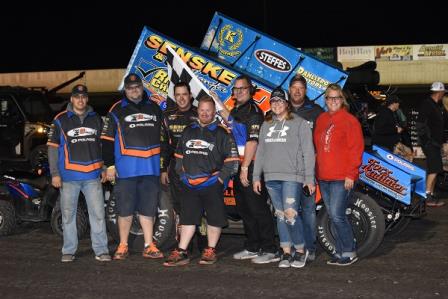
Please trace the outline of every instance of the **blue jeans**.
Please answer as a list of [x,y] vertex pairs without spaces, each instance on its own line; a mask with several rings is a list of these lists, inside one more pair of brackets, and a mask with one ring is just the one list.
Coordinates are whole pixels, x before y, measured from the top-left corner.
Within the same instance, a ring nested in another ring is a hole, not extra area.
[[83,193],[87,204],[89,217],[91,235],[92,247],[96,255],[109,254],[105,218],[104,200],[102,186],[99,179],[93,180],[63,182],[60,190],[61,196],[62,226],[63,224],[63,243],[62,254],[75,254],[78,246],[78,240],[76,222],[76,218],[78,203],[79,191]]
[[335,239],[336,254],[345,257],[356,257],[354,236],[353,234],[352,227],[347,217],[346,212],[348,205],[349,191],[344,188],[344,181],[319,181],[320,190],[331,222],[332,229]]
[[301,208],[301,212],[300,214],[303,219],[304,239],[305,244],[305,248],[310,252],[316,252],[316,212],[315,193],[310,196],[305,196],[302,191],[303,184],[299,183],[299,187],[297,197],[299,200],[299,204]]
[[294,249],[301,251],[304,249],[303,226],[302,218],[298,217],[298,213],[300,206],[297,196],[297,193],[300,185],[298,182],[284,181],[266,181],[266,187],[271,198],[272,203],[275,209],[275,213],[277,221],[277,228],[280,240],[280,247],[285,248],[290,248],[292,244],[296,248]]

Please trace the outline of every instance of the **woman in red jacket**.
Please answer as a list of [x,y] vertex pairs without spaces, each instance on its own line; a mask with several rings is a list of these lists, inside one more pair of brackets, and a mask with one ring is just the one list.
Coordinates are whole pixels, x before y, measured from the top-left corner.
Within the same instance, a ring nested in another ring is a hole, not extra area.
[[316,175],[319,182],[320,190],[332,224],[336,243],[336,253],[327,264],[341,266],[350,265],[357,261],[356,250],[352,228],[346,214],[348,203],[349,194],[359,176],[359,167],[361,163],[364,144],[361,126],[357,119],[347,111],[347,103],[341,87],[336,84],[331,84],[326,88],[325,97],[328,111],[319,115],[314,132],[314,140],[316,151]]

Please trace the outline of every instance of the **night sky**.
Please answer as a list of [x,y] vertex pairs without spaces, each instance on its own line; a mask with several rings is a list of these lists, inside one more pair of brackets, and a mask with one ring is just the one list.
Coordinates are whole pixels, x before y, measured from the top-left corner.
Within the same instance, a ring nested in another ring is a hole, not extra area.
[[142,2],[130,0],[120,2],[110,1],[98,4],[93,0],[89,3],[70,1],[58,1],[65,4],[54,5],[21,3],[18,7],[2,8],[0,20],[0,73],[15,72],[113,68],[125,68],[129,60],[141,31],[145,25],[187,45],[198,48],[215,11],[220,12],[296,47],[327,47],[361,45],[448,43],[448,11],[434,2],[415,4],[412,8],[386,2],[358,1],[356,6],[345,4],[341,7],[339,2],[334,1],[329,4],[318,1],[297,1],[294,8],[291,4],[294,0],[226,1],[215,0],[203,1],[146,1]]

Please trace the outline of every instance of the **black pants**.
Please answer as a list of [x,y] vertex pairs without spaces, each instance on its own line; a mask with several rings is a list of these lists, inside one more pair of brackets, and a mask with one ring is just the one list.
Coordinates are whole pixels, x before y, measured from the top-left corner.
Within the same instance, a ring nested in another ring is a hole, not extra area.
[[[183,194],[184,190],[184,185],[181,180],[179,176],[176,172],[175,169],[176,160],[173,158],[170,163],[168,169],[168,174],[170,182],[169,186],[170,198],[172,206],[177,215],[180,215],[181,209],[181,201],[180,199]],[[208,244],[206,235],[202,235],[197,226],[194,238],[196,238],[196,243],[198,252],[202,252],[202,251]],[[190,242],[188,250],[189,252],[193,252],[193,243],[195,242]]]
[[180,179],[179,175],[175,172],[175,166],[176,162],[174,158],[170,163],[169,167],[168,168],[168,175],[170,182],[169,186],[171,202],[174,210],[177,214],[180,214],[180,197],[182,196],[183,188],[183,184]]
[[275,243],[275,237],[273,216],[267,203],[267,190],[266,190],[263,181],[263,190],[261,195],[256,194],[253,190],[252,182],[253,164],[251,162],[248,172],[248,177],[250,184],[247,188],[243,186],[239,178],[240,174],[240,169],[238,172],[234,181],[234,187],[237,210],[242,219],[247,239],[245,243],[245,249],[252,252],[258,252],[260,249],[265,252],[275,253],[277,251],[277,247]]

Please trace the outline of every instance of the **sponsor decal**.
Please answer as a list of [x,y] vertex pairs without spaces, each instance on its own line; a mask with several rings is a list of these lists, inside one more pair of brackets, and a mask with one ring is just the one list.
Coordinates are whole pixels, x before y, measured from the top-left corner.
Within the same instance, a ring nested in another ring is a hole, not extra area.
[[366,178],[370,179],[375,182],[382,186],[386,187],[388,189],[401,195],[405,195],[407,188],[399,183],[399,180],[393,176],[393,171],[385,167],[380,165],[380,161],[373,159],[369,159],[367,165],[362,165],[360,169],[360,173],[365,175]]
[[243,39],[243,34],[241,29],[232,30],[232,25],[226,24],[220,31],[218,39],[219,41],[219,47],[218,51],[224,55],[233,57],[234,56],[240,55],[241,52],[236,50],[241,46]]
[[330,83],[329,81],[324,79],[325,78],[320,77],[316,74],[304,69],[303,67],[299,67],[297,74],[299,74],[303,76],[307,81],[307,85],[313,86],[318,89],[323,90],[325,90]]
[[289,61],[285,58],[278,54],[272,51],[264,49],[260,49],[254,52],[256,58],[259,62],[272,69],[277,71],[284,72],[289,72],[291,69],[291,65]]
[[214,144],[209,143],[203,140],[197,139],[191,139],[193,140],[189,140],[186,142],[186,146],[187,148],[196,149],[208,149],[211,151],[213,150],[214,146]]
[[386,157],[386,158],[395,162],[413,171],[415,170],[414,166],[413,166],[409,163],[399,158],[392,155],[393,154],[388,154]]
[[237,77],[237,74],[216,64],[212,61],[209,61],[205,58],[188,51],[183,48],[168,41],[159,36],[153,34],[146,39],[144,45],[149,49],[157,51],[153,58],[157,61],[161,62],[165,60],[167,51],[167,46],[170,46],[193,71],[198,70],[203,75],[205,75],[216,81],[225,85],[225,86],[229,86],[233,79]]
[[[143,85],[151,92],[151,96],[154,94],[162,95],[166,95],[168,88],[169,80],[167,71],[165,67],[159,67],[152,63],[141,58],[138,65],[136,67],[141,74],[144,80]],[[157,102],[161,100],[156,98],[156,103]]]
[[71,137],[81,137],[85,136],[96,135],[98,130],[86,127],[80,127],[71,130],[67,132],[67,135]]
[[125,117],[125,121],[128,122],[136,122],[153,121],[157,121],[157,116],[155,115],[150,115],[142,113],[138,113],[130,115],[129,115]]

